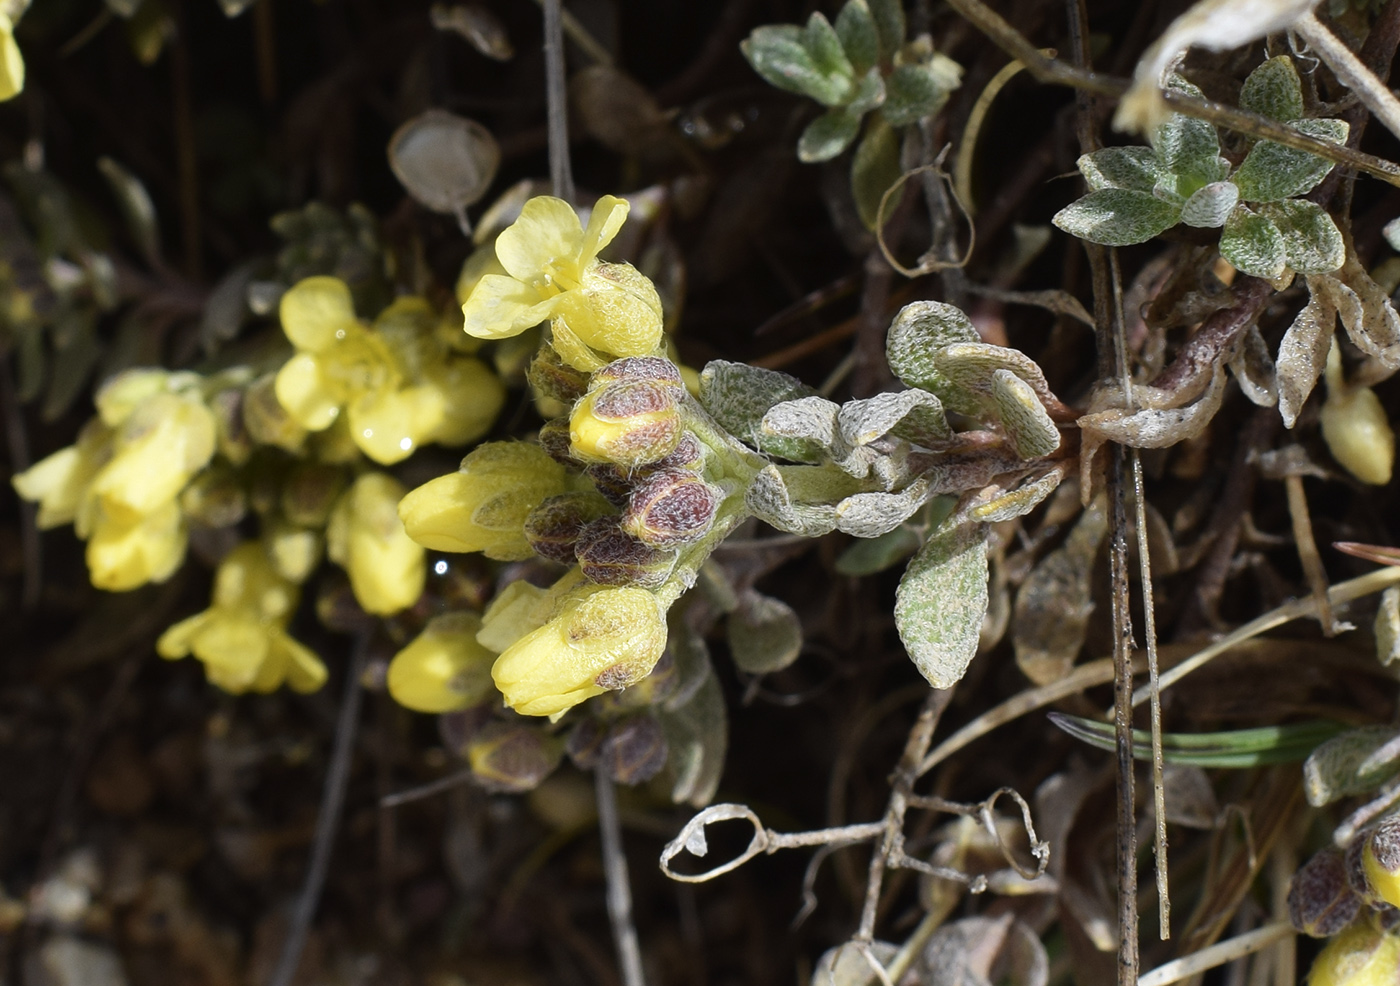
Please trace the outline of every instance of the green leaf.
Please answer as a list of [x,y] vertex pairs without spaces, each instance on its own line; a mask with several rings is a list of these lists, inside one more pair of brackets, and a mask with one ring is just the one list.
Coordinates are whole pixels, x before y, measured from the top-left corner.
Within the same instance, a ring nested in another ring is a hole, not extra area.
[[[668,743],[667,771],[671,782],[671,799],[676,803],[684,802],[698,808],[710,803],[719,784],[727,748],[728,732],[726,709],[722,690],[710,664],[703,640],[699,639],[691,650],[698,667],[698,683],[690,689],[681,688],[679,702],[674,696],[655,710]],[[686,636],[697,637],[679,620],[673,620],[672,640]],[[686,648],[679,648],[678,663],[685,663]]]
[[1156,154],[1150,147],[1138,146],[1122,146],[1105,148],[1080,157],[1076,163],[1091,191],[1114,188],[1151,193],[1162,175],[1161,167]]
[[110,157],[102,156],[97,163],[98,169],[108,182],[119,203],[130,234],[148,263],[158,265],[160,257],[160,233],[158,220],[153,202],[145,186],[135,174]]
[[810,97],[828,106],[841,104],[850,94],[854,76],[847,61],[845,73],[831,73],[808,47],[808,33],[794,25],[767,25],[756,28],[740,45],[742,53],[756,72],[774,87]]
[[1303,771],[1305,794],[1310,805],[1321,806],[1345,797],[1364,793],[1378,787],[1400,770],[1395,754],[1374,762],[1374,756],[1395,739],[1398,731],[1392,726],[1375,725],[1357,728],[1337,735],[1316,747],[1307,758]]
[[992,374],[991,393],[1000,420],[1007,433],[1018,456],[1027,460],[1049,455],[1060,446],[1060,433],[1031,386],[1010,370],[998,369]]
[[987,526],[980,524],[964,524],[936,533],[912,560],[897,589],[894,615],[901,641],[921,674],[936,688],[949,688],[962,678],[977,651],[982,624],[988,608]]
[[[1169,187],[1184,200],[1202,186],[1225,178],[1229,173],[1229,163],[1220,157],[1219,138],[1214,126],[1206,121],[1172,113],[1158,128],[1151,140],[1164,171],[1169,174]],[[1178,77],[1174,77],[1169,83],[1170,88],[1198,97],[1202,95],[1201,91]]]
[[890,62],[904,44],[906,29],[902,0],[869,0],[870,9],[875,22],[879,39],[880,57],[881,62]]
[[745,494],[745,505],[755,516],[782,531],[807,537],[816,537],[835,530],[837,519],[834,502],[859,490],[850,488],[836,489],[831,487],[831,471],[822,467],[802,466],[783,467],[768,466],[756,475]]
[[900,142],[897,132],[878,113],[871,120],[852,160],[851,173],[852,192],[862,223],[873,232],[878,224],[880,203],[887,190],[898,181],[902,173],[899,162]]
[[738,608],[728,615],[726,629],[731,655],[739,668],[753,675],[779,671],[794,662],[801,653],[803,641],[801,624],[794,610],[783,601],[749,590],[742,595]]
[[844,51],[856,74],[861,74],[878,64],[880,56],[880,46],[878,29],[866,0],[847,0],[839,14],[834,26]]
[[951,92],[960,85],[961,67],[947,57],[935,53],[927,63],[902,65],[895,69],[886,80],[886,97],[881,113],[893,127],[909,125],[934,114],[943,106]]
[[976,415],[990,414],[999,416],[1000,406],[996,392],[996,373],[1005,369],[1028,385],[1035,396],[1043,403],[1054,400],[1040,367],[1024,353],[1009,347],[976,342],[948,344],[934,353],[934,363],[951,386],[950,396],[944,399],[944,404],[961,413]]
[[812,121],[804,130],[799,140],[797,153],[799,160],[805,163],[815,163],[832,159],[844,151],[859,133],[861,116],[840,108],[829,110]]
[[1196,191],[1181,208],[1181,221],[1186,225],[1199,228],[1217,228],[1223,225],[1238,203],[1240,198],[1239,188],[1229,181],[1209,183]]
[[1146,242],[1177,223],[1180,217],[1181,207],[1147,193],[1125,189],[1107,188],[1092,192],[1061,210],[1052,219],[1053,225],[1077,237],[1108,246],[1125,246]]
[[1040,560],[1017,590],[1012,617],[1012,639],[1017,665],[1035,684],[1044,684],[1062,677],[1071,669],[1087,637],[1089,620],[1094,610],[1093,589],[1094,562],[1108,526],[1104,498],[1098,497],[1083,511],[1061,546]]
[[859,493],[845,498],[836,505],[837,529],[844,533],[863,538],[879,537],[897,528],[919,510],[929,499],[931,484],[927,479],[918,479],[900,492],[877,492]]
[[944,441],[952,438],[952,429],[948,426],[940,401],[933,395],[918,388],[901,392],[882,393],[863,400],[853,400],[842,405],[837,415],[838,430],[843,441],[853,447],[868,445],[903,427],[924,443]]
[[1300,79],[1291,58],[1284,54],[1265,61],[1252,72],[1244,82],[1239,99],[1240,107],[1280,122],[1301,119],[1304,114],[1304,102]]
[[1260,210],[1280,231],[1283,237],[1288,266],[1298,272],[1308,274],[1327,273],[1341,268],[1346,259],[1346,247],[1342,235],[1330,215],[1319,205],[1303,199],[1288,199],[1262,206]]
[[[1259,141],[1250,151],[1232,178],[1239,188],[1242,199],[1248,202],[1271,202],[1304,194],[1318,185],[1332,169],[1333,163],[1322,157],[1267,141]],[[1341,144],[1347,140],[1348,124],[1340,119],[1293,120],[1290,125],[1299,131],[1320,140]]]
[[928,391],[936,395],[946,404],[948,395],[953,393],[952,386],[935,365],[934,355],[942,347],[955,342],[980,342],[980,336],[966,315],[953,305],[934,301],[918,301],[905,306],[896,316],[889,329],[886,354],[891,371],[908,386]]
[[769,410],[780,403],[815,395],[816,391],[790,375],[745,364],[716,360],[703,367],[700,379],[700,403],[726,431],[759,450],[778,457],[803,462],[820,462],[822,449],[816,443],[779,439],[763,435],[762,420]]
[[1225,223],[1219,246],[1220,255],[1241,272],[1270,280],[1280,277],[1286,266],[1286,251],[1282,234],[1272,221],[1239,205]]
[[818,69],[827,77],[846,79],[848,87],[854,82],[855,71],[842,46],[840,39],[832,25],[821,12],[816,11],[811,14],[803,31],[803,44],[812,57]]
[[[1168,763],[1217,768],[1246,768],[1263,765],[1293,762],[1306,758],[1319,744],[1336,735],[1343,727],[1333,722],[1314,721],[1303,723],[1215,733],[1181,734],[1163,733],[1162,738],[1163,760]],[[1048,716],[1057,727],[1092,746],[1109,751],[1116,750],[1114,725],[1052,711]],[[1135,759],[1149,761],[1152,757],[1150,734],[1145,730],[1133,730],[1132,752]]]

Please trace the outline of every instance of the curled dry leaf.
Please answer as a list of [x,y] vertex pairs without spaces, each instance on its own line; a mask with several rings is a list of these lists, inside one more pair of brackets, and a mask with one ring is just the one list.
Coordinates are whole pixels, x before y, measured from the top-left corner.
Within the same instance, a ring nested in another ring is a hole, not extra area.
[[1095,557],[1107,531],[1107,517],[1101,496],[1083,513],[1062,546],[1042,559],[1018,591],[1013,616],[1013,642],[1018,666],[1037,686],[1056,680],[1068,672],[1084,643],[1090,616],[1094,609],[1091,580]]
[[434,28],[443,31],[450,31],[459,35],[481,54],[496,61],[506,61],[512,58],[515,52],[503,25],[489,9],[478,3],[453,4],[437,3],[430,10],[430,17]]

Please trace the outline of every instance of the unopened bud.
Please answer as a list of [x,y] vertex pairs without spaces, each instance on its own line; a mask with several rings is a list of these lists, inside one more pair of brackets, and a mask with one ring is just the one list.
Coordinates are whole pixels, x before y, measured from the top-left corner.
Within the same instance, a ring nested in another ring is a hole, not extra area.
[[528,382],[537,395],[571,405],[585,393],[589,384],[589,375],[562,362],[554,348],[546,343],[540,346],[526,372]]
[[623,381],[636,382],[647,382],[678,387],[684,386],[679,369],[667,358],[654,356],[636,356],[616,360],[597,370],[589,380],[589,390],[596,390],[605,384]]
[[634,472],[623,467],[610,463],[598,463],[585,468],[584,472],[592,482],[597,491],[616,507],[625,507],[630,498],[633,487]]
[[568,419],[560,417],[549,420],[539,429],[538,437],[540,446],[557,462],[563,465],[577,467],[580,463],[573,456],[571,446],[570,429]]
[[246,390],[242,404],[243,423],[254,442],[281,448],[293,452],[299,451],[307,435],[306,430],[289,415],[278,400],[275,393],[276,373],[269,373],[257,379]]
[[675,448],[670,454],[653,464],[655,468],[681,468],[696,472],[702,471],[705,464],[705,447],[692,432],[686,431]]
[[230,387],[212,394],[208,401],[208,407],[215,417],[219,452],[234,465],[243,465],[252,452],[253,440],[246,427],[243,415],[244,389],[237,387]]
[[634,488],[621,522],[622,529],[644,543],[659,548],[670,548],[694,542],[703,537],[713,522],[722,499],[720,491],[686,469],[673,468],[658,470],[646,476]]
[[287,519],[295,524],[311,527],[324,526],[337,499],[345,488],[346,478],[344,470],[334,465],[307,462],[299,464],[283,484],[280,495],[280,506]]
[[609,728],[598,750],[598,768],[603,770],[616,782],[631,785],[636,785],[652,778],[665,766],[668,750],[666,738],[658,721],[647,712],[619,720]]
[[230,527],[242,520],[247,510],[247,497],[234,472],[226,466],[215,465],[198,474],[180,494],[180,506],[185,515],[200,524],[212,528]]
[[570,419],[571,448],[575,457],[588,462],[608,462],[631,468],[655,462],[669,454],[677,447],[684,431],[675,386],[649,381],[617,381],[591,392],[576,405]]
[[1400,906],[1400,815],[1390,815],[1383,819],[1365,834],[1362,856],[1362,864],[1370,884],[1379,898],[1392,906]]
[[544,501],[527,516],[524,525],[524,533],[532,548],[541,556],[570,566],[575,561],[575,547],[584,525],[614,513],[611,504],[600,494],[588,492],[571,492],[552,497]]
[[1344,855],[1336,849],[1326,848],[1316,853],[1295,875],[1290,885],[1287,898],[1290,920],[1296,930],[1314,937],[1324,938],[1332,936],[1351,923],[1359,911],[1362,903],[1361,899],[1348,883]]
[[581,571],[590,582],[605,585],[653,588],[663,583],[670,574],[676,560],[676,552],[659,549],[643,543],[619,527],[616,517],[605,517],[585,525],[579,533],[575,552]]
[[474,779],[488,790],[500,792],[524,792],[532,789],[554,770],[562,756],[562,744],[538,727],[522,723],[493,722],[485,726],[467,743],[465,751]]
[[1308,977],[1308,986],[1391,986],[1396,982],[1397,970],[1400,966],[1400,937],[1380,931],[1364,920],[1353,924],[1331,939],[1314,961]]
[[289,581],[300,584],[309,577],[321,560],[324,548],[324,539],[320,530],[283,522],[269,523],[264,538],[269,558],[278,574]]
[[496,693],[490,674],[496,655],[481,645],[475,638],[481,627],[480,617],[470,611],[442,614],[429,621],[419,636],[396,654],[388,668],[387,687],[393,698],[401,705],[419,712],[441,713],[481,704]]

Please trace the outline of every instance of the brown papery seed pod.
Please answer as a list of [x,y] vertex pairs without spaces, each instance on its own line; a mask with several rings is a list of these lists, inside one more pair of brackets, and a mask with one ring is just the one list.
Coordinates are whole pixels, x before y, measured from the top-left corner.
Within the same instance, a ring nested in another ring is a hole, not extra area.
[[674,547],[693,542],[703,537],[713,522],[722,499],[719,491],[685,468],[658,469],[641,479],[634,488],[621,522],[623,529],[644,543],[657,547]]
[[615,516],[589,522],[581,531],[575,549],[576,558],[585,577],[597,584],[653,588],[662,584],[669,575],[676,561],[676,552],[660,550],[645,544],[621,529]]
[[1348,882],[1344,855],[1336,849],[1326,848],[1315,854],[1297,873],[1291,882],[1287,898],[1290,920],[1296,930],[1314,937],[1330,937],[1352,922],[1361,908],[1362,899]]

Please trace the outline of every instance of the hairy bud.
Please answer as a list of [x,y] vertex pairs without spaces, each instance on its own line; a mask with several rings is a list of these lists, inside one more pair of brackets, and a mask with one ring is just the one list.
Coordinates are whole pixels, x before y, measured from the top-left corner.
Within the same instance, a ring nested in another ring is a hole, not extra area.
[[534,551],[541,556],[568,565],[574,564],[575,547],[583,527],[591,522],[612,514],[612,506],[601,494],[589,492],[573,492],[552,497],[544,501],[527,516],[524,525],[524,534]]
[[656,587],[665,581],[675,564],[676,552],[659,549],[643,543],[620,527],[615,517],[605,517],[585,525],[579,534],[574,552],[584,576],[590,581],[601,585]]
[[571,449],[575,457],[587,462],[609,462],[629,468],[652,463],[671,453],[679,444],[683,429],[674,387],[650,381],[616,381],[592,391],[575,406],[570,418]]
[[466,744],[465,753],[475,780],[489,790],[503,792],[524,792],[532,789],[554,770],[562,756],[562,743],[538,727],[518,722],[493,722],[486,725]]
[[1392,906],[1400,906],[1400,815],[1390,815],[1383,819],[1366,833],[1362,853],[1362,864],[1369,882],[1378,897]]
[[527,380],[537,395],[570,405],[578,400],[588,390],[589,376],[563,362],[552,346],[545,344],[539,348],[526,372]]
[[684,468],[660,469],[646,476],[634,488],[621,522],[622,529],[646,544],[660,548],[669,548],[691,543],[703,537],[713,522],[722,500],[720,491]]
[[1351,923],[1359,911],[1362,903],[1361,899],[1348,883],[1344,855],[1336,849],[1326,848],[1316,853],[1294,876],[1288,892],[1288,904],[1290,920],[1296,930],[1314,937],[1324,938],[1332,936]]

